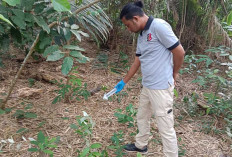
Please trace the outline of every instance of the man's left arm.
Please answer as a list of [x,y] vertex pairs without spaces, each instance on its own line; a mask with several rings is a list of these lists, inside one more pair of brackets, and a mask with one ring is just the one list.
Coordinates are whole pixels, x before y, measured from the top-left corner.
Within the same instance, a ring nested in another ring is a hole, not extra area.
[[173,72],[174,83],[176,86],[176,82],[178,75],[179,71],[183,63],[184,59],[185,52],[181,44],[180,44],[175,48],[170,51],[173,53],[173,65],[174,63]]

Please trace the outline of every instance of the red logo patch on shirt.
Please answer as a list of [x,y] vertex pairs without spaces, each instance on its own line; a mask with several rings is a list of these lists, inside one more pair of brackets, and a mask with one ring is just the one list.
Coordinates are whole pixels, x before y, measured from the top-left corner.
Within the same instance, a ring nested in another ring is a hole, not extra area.
[[152,34],[150,32],[147,36],[147,41],[151,41],[152,39]]

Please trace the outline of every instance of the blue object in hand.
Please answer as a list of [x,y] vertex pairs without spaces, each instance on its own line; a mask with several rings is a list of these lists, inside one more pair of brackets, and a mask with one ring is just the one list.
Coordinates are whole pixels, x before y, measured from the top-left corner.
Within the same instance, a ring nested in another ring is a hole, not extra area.
[[116,93],[120,92],[124,87],[126,84],[122,79],[115,87],[117,89]]

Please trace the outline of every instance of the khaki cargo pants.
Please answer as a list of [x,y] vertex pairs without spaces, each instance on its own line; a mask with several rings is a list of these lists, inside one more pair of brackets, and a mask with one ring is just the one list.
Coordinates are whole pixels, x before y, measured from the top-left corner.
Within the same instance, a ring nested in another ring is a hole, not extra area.
[[169,89],[163,90],[152,90],[145,87],[143,87],[140,97],[140,105],[138,109],[137,118],[137,123],[139,131],[139,132],[136,136],[136,144],[135,142],[136,147],[140,148],[141,149],[148,144],[148,142],[150,134],[150,119],[153,114],[155,115],[156,120],[159,132],[161,135],[164,155],[167,157],[178,157],[178,149],[177,142],[176,133],[174,129],[173,105],[173,94],[174,86],[170,86]]

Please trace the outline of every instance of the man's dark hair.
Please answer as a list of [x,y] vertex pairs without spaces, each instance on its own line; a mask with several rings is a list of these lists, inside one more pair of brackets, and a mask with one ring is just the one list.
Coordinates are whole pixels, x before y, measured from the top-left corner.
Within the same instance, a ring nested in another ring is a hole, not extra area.
[[124,16],[126,20],[129,20],[133,18],[133,16],[138,16],[142,17],[144,14],[143,9],[142,11],[143,5],[144,4],[140,1],[139,1],[132,3],[128,3],[128,4],[124,6],[120,14],[120,18],[121,20]]

